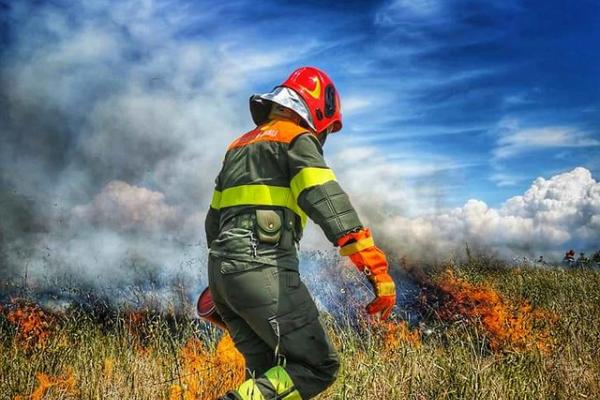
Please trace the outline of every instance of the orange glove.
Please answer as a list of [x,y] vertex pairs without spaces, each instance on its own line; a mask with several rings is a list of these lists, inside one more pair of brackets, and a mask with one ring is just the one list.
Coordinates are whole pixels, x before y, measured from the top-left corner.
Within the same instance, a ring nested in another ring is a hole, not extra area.
[[339,239],[337,243],[340,247],[340,254],[344,256],[349,256],[351,260],[358,269],[366,274],[375,291],[376,297],[371,303],[367,305],[366,309],[369,314],[374,314],[381,313],[381,318],[384,320],[388,318],[396,302],[396,296],[395,285],[391,277],[388,273],[388,264],[385,255],[375,244],[368,228],[364,228],[359,231],[350,233]]

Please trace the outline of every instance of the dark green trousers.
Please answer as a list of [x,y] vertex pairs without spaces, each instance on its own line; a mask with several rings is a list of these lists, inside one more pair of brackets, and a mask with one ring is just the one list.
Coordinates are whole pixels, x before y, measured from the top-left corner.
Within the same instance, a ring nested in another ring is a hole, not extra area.
[[306,287],[301,281],[297,271],[275,266],[238,261],[211,255],[209,259],[209,284],[215,305],[225,322],[237,348],[244,356],[249,378],[254,377],[265,398],[272,399],[277,397],[262,374],[275,365],[282,365],[290,376],[303,399],[308,399],[323,391],[335,380],[339,365],[338,357],[326,334],[318,316],[317,308]]

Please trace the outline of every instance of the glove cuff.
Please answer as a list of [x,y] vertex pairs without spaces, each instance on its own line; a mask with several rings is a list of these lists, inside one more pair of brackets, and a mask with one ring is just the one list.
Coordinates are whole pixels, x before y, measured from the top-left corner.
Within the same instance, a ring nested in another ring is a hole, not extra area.
[[357,253],[361,251],[375,246],[374,241],[372,237],[367,237],[341,247],[339,253],[343,256],[350,256]]
[[368,228],[364,228],[358,231],[349,233],[338,240],[338,244],[340,247],[340,254],[343,256],[349,256],[351,260],[360,271],[368,271],[368,274],[377,275],[387,272],[387,261],[383,252],[376,246]]
[[361,229],[347,234],[338,239],[337,244],[340,248],[340,254],[343,256],[350,256],[362,250],[366,249],[375,245],[374,241],[368,228],[363,228]]

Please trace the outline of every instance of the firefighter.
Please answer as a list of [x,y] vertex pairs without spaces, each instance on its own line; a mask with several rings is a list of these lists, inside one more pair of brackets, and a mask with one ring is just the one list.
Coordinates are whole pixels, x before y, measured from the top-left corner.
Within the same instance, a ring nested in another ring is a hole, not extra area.
[[209,251],[209,285],[213,300],[237,347],[246,360],[247,380],[238,388],[227,393],[222,399],[260,400],[265,399],[309,399],[326,389],[335,380],[339,365],[339,359],[318,317],[318,311],[306,287],[299,277],[297,247],[308,218],[318,224],[332,244],[340,247],[340,254],[348,256],[354,265],[365,274],[374,289],[375,298],[366,308],[367,312],[387,319],[396,301],[395,285],[389,274],[385,255],[374,243],[370,230],[363,226],[348,197],[325,162],[322,147],[328,135],[342,128],[340,98],[332,81],[323,71],[312,67],[302,67],[293,72],[286,81],[269,93],[251,96],[250,109],[256,128],[240,136],[229,145],[219,174],[205,225]]
[[564,260],[569,261],[574,261],[575,259],[575,251],[572,249],[571,249],[565,253],[565,255]]

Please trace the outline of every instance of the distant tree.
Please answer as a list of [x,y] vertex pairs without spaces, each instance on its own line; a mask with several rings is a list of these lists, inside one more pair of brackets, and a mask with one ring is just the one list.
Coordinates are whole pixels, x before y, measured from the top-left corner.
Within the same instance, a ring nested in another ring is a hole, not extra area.
[[600,263],[600,250],[596,251],[592,257],[592,261],[597,262],[595,263]]

